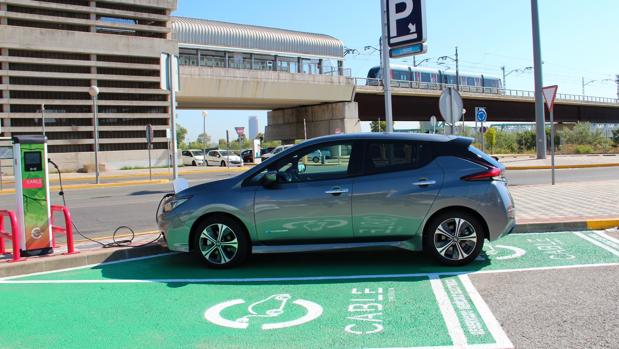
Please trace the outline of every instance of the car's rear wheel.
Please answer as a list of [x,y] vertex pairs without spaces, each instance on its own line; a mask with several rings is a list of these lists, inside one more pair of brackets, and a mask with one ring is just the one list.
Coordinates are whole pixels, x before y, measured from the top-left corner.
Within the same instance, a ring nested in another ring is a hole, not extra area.
[[225,167],[226,165],[225,161],[222,160],[220,164],[221,167]]
[[192,162],[192,166],[197,166],[197,162],[195,160],[193,161]]
[[321,159],[317,156],[314,156],[312,160],[314,163],[318,163],[320,160]]
[[478,218],[470,213],[453,210],[441,213],[431,219],[424,233],[424,250],[436,260],[443,265],[456,266],[466,265],[474,260],[480,253],[483,247],[485,234],[484,227]]
[[194,235],[193,254],[197,257],[210,268],[229,268],[237,265],[241,263],[247,258],[250,253],[250,241],[246,230],[244,226],[233,219],[226,216],[216,215],[203,220],[199,225]]

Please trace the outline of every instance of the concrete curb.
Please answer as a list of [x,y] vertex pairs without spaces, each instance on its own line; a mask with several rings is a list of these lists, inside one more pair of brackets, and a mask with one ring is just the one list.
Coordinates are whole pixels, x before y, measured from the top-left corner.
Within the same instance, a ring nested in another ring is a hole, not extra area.
[[[612,167],[619,167],[619,163],[609,163],[605,164],[585,164],[563,165],[556,165],[554,169],[574,169],[589,168]],[[538,166],[506,166],[507,170],[534,170],[551,169],[551,166],[542,165]]]
[[33,257],[26,261],[11,263],[6,262],[0,263],[0,278],[21,275],[64,269],[78,267],[106,262],[118,261],[127,259],[154,255],[169,252],[165,246],[158,244],[151,244],[151,245],[140,247],[127,247],[100,249],[88,251],[81,251],[80,253],[72,255],[60,255],[45,257]]
[[553,222],[534,222],[521,224],[517,224],[514,233],[539,232],[575,231],[594,230],[600,230],[612,228],[619,226],[619,218],[610,218],[608,219],[596,219],[577,221]]
[[[129,181],[108,183],[92,184],[83,184],[63,185],[63,190],[88,189],[99,188],[118,187],[138,185],[145,185],[166,184],[171,182],[167,179],[160,179],[158,180],[143,180]],[[11,194],[15,193],[15,189],[6,189],[1,191],[0,190],[0,195],[7,194]],[[50,186],[50,190],[60,190],[60,186]]]

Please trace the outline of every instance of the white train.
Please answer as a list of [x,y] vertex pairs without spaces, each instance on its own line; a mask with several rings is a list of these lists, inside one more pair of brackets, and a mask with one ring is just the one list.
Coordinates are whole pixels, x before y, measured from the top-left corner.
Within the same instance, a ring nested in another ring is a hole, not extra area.
[[[452,71],[447,72],[439,69],[392,64],[391,67],[391,77],[393,81],[393,86],[401,87],[422,88],[439,88],[443,85],[456,85],[456,74]],[[459,84],[464,90],[495,93],[502,89],[502,82],[500,78],[488,75],[480,75],[460,72],[459,75]],[[380,85],[382,77],[381,67],[377,66],[370,69],[368,73],[367,85]]]

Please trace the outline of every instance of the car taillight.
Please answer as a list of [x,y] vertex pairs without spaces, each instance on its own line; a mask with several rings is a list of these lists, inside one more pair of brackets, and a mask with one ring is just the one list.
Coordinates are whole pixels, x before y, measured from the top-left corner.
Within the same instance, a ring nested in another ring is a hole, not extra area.
[[502,172],[501,169],[494,167],[488,167],[485,171],[471,175],[463,177],[462,176],[462,180],[471,181],[477,181],[492,180],[497,179],[494,177],[500,177]]

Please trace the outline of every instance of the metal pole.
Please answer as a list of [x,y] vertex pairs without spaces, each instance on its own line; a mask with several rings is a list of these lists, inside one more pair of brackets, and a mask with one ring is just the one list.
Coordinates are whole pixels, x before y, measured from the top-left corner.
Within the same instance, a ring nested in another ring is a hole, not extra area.
[[171,126],[172,150],[172,165],[173,171],[172,177],[175,181],[178,177],[178,171],[177,156],[178,148],[177,144],[176,127],[175,123],[176,119],[176,99],[175,84],[173,79],[176,79],[173,63],[173,57],[171,54],[168,61],[168,69],[169,73],[168,80],[170,84],[170,88],[171,96],[170,100]]
[[535,109],[536,131],[536,150],[538,159],[546,159],[546,148],[545,125],[543,92],[542,91],[543,84],[542,69],[541,46],[538,8],[538,4],[537,0],[531,0],[532,26],[533,51],[534,55],[535,96]]
[[149,166],[149,180],[153,181],[152,180],[152,168],[151,155],[152,143],[149,142],[147,145],[148,146],[148,150]]
[[483,132],[484,130],[484,123],[482,122],[480,122],[480,130],[481,138],[482,152],[485,152],[485,133]]
[[459,83],[460,85],[459,78],[459,63],[458,52],[458,48],[456,45],[455,50],[455,54],[456,72],[456,87],[459,92]]
[[506,79],[505,66],[502,66],[501,68],[503,76],[503,89],[506,89]]
[[582,96],[585,96],[585,79],[586,78],[582,77]]
[[41,104],[41,109],[42,125],[42,129],[44,137],[46,135],[45,120],[45,105],[43,104]]
[[552,185],[555,185],[555,147],[554,142],[555,132],[554,121],[553,110],[551,110],[550,113],[551,133],[550,137],[551,145],[551,169]]
[[389,133],[393,132],[392,100],[391,95],[391,74],[389,54],[387,27],[387,0],[381,0],[382,27],[381,48],[381,54],[382,58],[381,63],[381,70],[383,78],[383,81],[385,104],[386,132]]
[[96,184],[100,184],[99,170],[98,153],[99,149],[98,130],[98,112],[97,101],[98,97],[97,96],[93,96],[93,103],[94,125],[94,134],[95,150],[94,148],[95,164]]
[[207,149],[206,140],[206,119],[208,114],[205,110],[202,114],[203,116],[203,158],[204,166],[207,167],[206,156],[206,147]]
[[306,120],[304,117],[303,121],[304,127],[304,139],[307,140],[307,133]]

